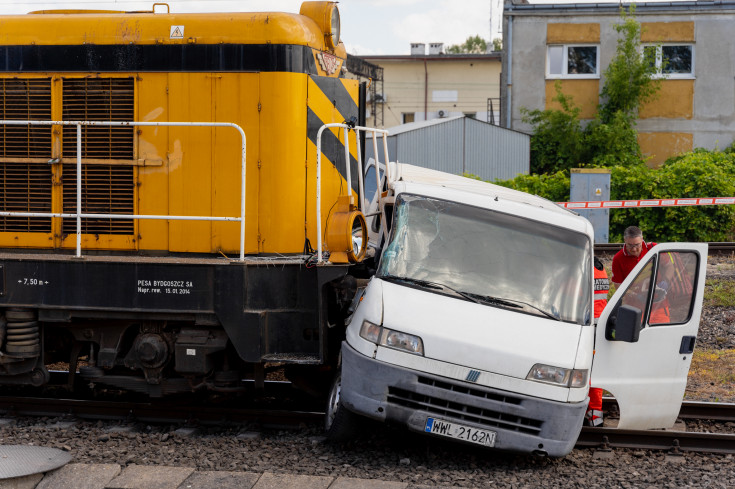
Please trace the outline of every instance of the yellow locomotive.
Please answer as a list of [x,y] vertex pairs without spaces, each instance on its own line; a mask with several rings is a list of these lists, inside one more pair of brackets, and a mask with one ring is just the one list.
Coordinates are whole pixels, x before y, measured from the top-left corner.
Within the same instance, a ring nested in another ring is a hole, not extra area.
[[[344,128],[328,128],[321,142],[320,209],[317,213],[317,133],[325,123],[363,124],[365,86],[343,76],[346,53],[341,41],[337,2],[304,2],[299,12],[174,14],[162,3],[149,12],[83,11],[42,11],[0,18],[0,270],[0,353],[0,383],[43,384],[50,378],[46,366],[53,361],[69,362],[69,383],[73,384],[80,357],[86,361],[80,375],[90,381],[158,395],[197,389],[240,390],[243,376],[261,380],[267,362],[321,366],[334,361],[345,329],[340,327],[362,268],[349,240],[354,225],[365,222],[353,205],[362,199],[345,200],[349,186],[359,192],[356,137],[344,147]],[[344,262],[316,266],[311,246],[319,240],[318,230],[350,250],[331,249]]]

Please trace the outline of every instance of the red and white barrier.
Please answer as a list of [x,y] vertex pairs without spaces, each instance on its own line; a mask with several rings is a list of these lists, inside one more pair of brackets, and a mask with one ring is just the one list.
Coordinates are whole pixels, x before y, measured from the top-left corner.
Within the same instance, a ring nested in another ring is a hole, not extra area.
[[735,197],[716,197],[714,198],[688,198],[666,199],[628,200],[606,201],[572,202],[559,202],[556,204],[569,209],[605,209],[628,208],[655,207],[701,206],[706,205],[722,205],[735,204]]

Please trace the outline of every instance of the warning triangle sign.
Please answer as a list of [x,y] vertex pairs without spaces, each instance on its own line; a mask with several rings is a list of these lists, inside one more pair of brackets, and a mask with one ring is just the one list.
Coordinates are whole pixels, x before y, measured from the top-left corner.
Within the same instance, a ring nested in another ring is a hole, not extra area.
[[171,26],[170,35],[170,39],[182,39],[184,36],[184,26]]

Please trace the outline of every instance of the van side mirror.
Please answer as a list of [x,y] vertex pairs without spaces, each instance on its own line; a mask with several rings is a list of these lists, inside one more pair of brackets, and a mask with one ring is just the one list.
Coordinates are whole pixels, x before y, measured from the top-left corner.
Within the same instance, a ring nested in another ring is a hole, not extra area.
[[642,328],[642,310],[629,305],[624,305],[618,308],[616,316],[611,316],[608,320],[605,333],[605,339],[612,341],[623,341],[633,343],[638,341],[640,331]]

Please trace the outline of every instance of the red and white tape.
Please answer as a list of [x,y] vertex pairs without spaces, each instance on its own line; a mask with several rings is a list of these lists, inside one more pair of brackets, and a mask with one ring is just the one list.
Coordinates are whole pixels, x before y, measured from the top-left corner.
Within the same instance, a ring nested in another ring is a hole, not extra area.
[[559,202],[556,204],[569,209],[608,209],[625,208],[648,207],[667,207],[690,206],[717,205],[722,205],[735,204],[735,197],[717,197],[713,198],[689,198],[667,199],[627,200],[605,201],[573,202]]

